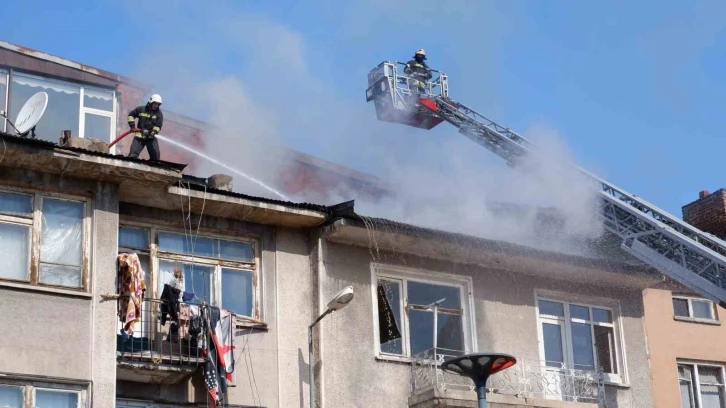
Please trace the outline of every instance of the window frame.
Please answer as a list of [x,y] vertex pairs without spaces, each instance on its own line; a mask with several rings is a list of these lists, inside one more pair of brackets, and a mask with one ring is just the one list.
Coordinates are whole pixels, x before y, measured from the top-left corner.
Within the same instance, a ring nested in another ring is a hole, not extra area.
[[[67,291],[89,293],[91,286],[91,273],[90,269],[91,261],[93,200],[88,197],[51,192],[36,191],[8,186],[0,186],[0,192],[31,196],[32,216],[0,214],[0,222],[9,224],[30,226],[30,239],[29,268],[27,280],[19,280],[0,277],[0,282],[8,282],[36,288],[48,288]],[[56,285],[40,282],[40,272],[41,264],[40,255],[42,232],[42,205],[45,198],[62,201],[68,201],[80,203],[84,205],[82,226],[83,236],[81,247],[82,256],[81,263],[81,286],[76,287]]]
[[[0,75],[4,74],[5,80],[5,94],[2,99],[4,102],[4,109],[7,115],[8,109],[9,98],[10,92],[10,68],[0,67]],[[7,119],[3,118],[3,123],[1,131],[7,132]]]
[[[71,134],[81,138],[85,138],[85,117],[86,113],[109,118],[110,119],[109,140],[102,140],[108,144],[113,140],[118,130],[117,117],[119,106],[116,89],[106,88],[102,86],[73,81],[66,78],[60,78],[33,71],[29,71],[13,68],[6,68],[7,73],[6,106],[6,110],[10,111],[8,106],[12,92],[13,82],[13,76],[16,74],[42,80],[75,86],[79,87],[79,116],[78,128]],[[111,97],[113,106],[112,111],[108,111],[92,108],[84,107],[85,88],[111,92]],[[109,150],[112,155],[115,151],[115,145]],[[0,72],[4,69],[0,67]],[[18,110],[23,107],[17,107]],[[16,112],[10,112],[15,114]]]
[[[671,305],[673,308],[673,315],[675,320],[709,323],[719,322],[716,309],[714,302],[708,299],[695,296],[672,294],[671,299]],[[693,301],[708,302],[711,313],[711,318],[703,318],[695,317],[693,313]],[[672,304],[675,299],[687,301],[688,309],[688,316],[680,316],[676,315],[675,306]]]
[[[150,260],[149,267],[152,271],[144,271],[148,274],[151,272],[149,297],[158,298],[161,294],[158,289],[159,261],[181,262],[214,267],[211,290],[213,299],[209,303],[215,306],[224,307],[221,298],[221,276],[223,268],[241,270],[252,273],[253,296],[252,303],[252,316],[247,317],[260,321],[264,321],[263,295],[264,291],[262,275],[261,254],[261,239],[251,234],[237,234],[231,235],[207,230],[199,231],[198,237],[253,244],[254,251],[254,262],[232,261],[193,255],[185,255],[173,252],[159,250],[159,233],[162,232],[185,235],[185,231],[181,228],[169,226],[162,226],[121,217],[119,221],[119,229],[123,227],[146,230],[149,238],[149,248],[145,250],[123,247],[118,243],[119,254],[123,251],[146,255],[148,255]],[[237,319],[237,326],[247,326],[245,321]]]
[[41,380],[22,380],[10,378],[0,378],[0,386],[21,388],[23,391],[23,398],[24,406],[30,406],[35,407],[37,390],[56,392],[71,393],[78,395],[78,401],[77,408],[87,408],[90,404],[90,400],[89,385],[71,381],[65,382],[52,382]]
[[680,394],[680,376],[678,372],[679,365],[689,365],[693,370],[693,379],[692,383],[694,396],[695,407],[702,407],[703,405],[701,399],[701,383],[698,370],[698,367],[710,367],[719,369],[721,376],[722,383],[721,385],[721,397],[726,400],[726,367],[722,364],[710,362],[681,359],[677,359],[676,364],[676,377],[678,382],[679,396],[683,397]]
[[[551,291],[535,290],[534,308],[537,325],[538,349],[540,360],[544,367],[545,355],[545,348],[542,322],[552,323],[556,322],[562,325],[564,330],[562,335],[564,363],[569,367],[574,367],[574,353],[572,343],[571,323],[589,324],[591,334],[594,363],[598,365],[595,343],[594,326],[612,327],[614,339],[613,341],[615,362],[617,373],[611,373],[603,372],[603,377],[606,383],[621,385],[626,384],[628,378],[625,339],[624,341],[620,306],[619,301],[608,299],[586,296],[575,296]],[[590,308],[590,316],[592,320],[592,308],[611,311],[612,323],[605,323],[573,318],[570,315],[570,305],[586,307]],[[539,305],[540,300],[563,304],[565,317],[541,315]]]
[[[370,265],[373,327],[374,335],[374,355],[376,359],[406,362],[412,362],[410,340],[409,319],[405,309],[407,298],[407,280],[431,284],[459,288],[462,310],[462,337],[464,345],[464,353],[477,352],[476,329],[476,323],[474,305],[473,281],[471,277],[451,274],[419,268],[404,267],[395,265],[372,262]],[[379,314],[377,296],[377,283],[379,278],[394,281],[400,281],[401,286],[401,298],[399,303],[402,319],[400,330],[402,342],[402,354],[394,354],[381,351],[379,324]]]

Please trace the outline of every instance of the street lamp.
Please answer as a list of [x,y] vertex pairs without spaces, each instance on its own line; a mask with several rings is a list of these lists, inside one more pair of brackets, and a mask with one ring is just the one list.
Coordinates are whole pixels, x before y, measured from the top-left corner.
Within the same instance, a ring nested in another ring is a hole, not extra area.
[[441,364],[441,369],[468,377],[475,383],[479,408],[486,408],[486,384],[489,377],[498,372],[506,369],[516,364],[516,359],[510,355],[498,353],[476,353],[465,355],[448,360]]
[[314,408],[315,400],[314,373],[313,370],[313,327],[326,316],[334,311],[340,310],[348,304],[354,297],[353,286],[348,286],[342,290],[328,303],[326,311],[322,314],[309,326],[308,331],[309,355],[309,365],[310,407]]

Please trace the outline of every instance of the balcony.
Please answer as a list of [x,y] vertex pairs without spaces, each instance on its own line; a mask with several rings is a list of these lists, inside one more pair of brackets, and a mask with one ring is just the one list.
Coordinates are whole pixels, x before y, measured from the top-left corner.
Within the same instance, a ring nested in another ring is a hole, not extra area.
[[[491,377],[488,383],[487,391],[488,402],[497,407],[519,407],[524,406],[570,408],[597,407],[604,403],[604,376],[597,371],[579,370],[556,363],[518,358],[516,365]],[[476,406],[473,382],[468,378],[440,370],[439,365],[445,360],[463,353],[439,348],[426,351],[415,355],[412,360],[411,371],[411,394],[408,405],[412,408],[460,408]]]
[[162,384],[175,384],[192,375],[205,361],[206,337],[201,335],[201,330],[195,330],[195,325],[189,323],[194,315],[199,316],[199,305],[180,303],[180,326],[172,325],[168,314],[165,325],[161,325],[161,307],[164,301],[153,299],[145,299],[142,303],[140,319],[133,325],[133,333],[129,336],[122,335],[122,322],[117,323],[117,379],[127,381]]

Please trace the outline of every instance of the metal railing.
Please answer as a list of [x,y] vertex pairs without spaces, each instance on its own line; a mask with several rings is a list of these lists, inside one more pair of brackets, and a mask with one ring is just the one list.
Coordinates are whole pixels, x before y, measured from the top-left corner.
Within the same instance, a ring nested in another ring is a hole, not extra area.
[[[576,402],[603,403],[605,398],[604,387],[604,377],[601,370],[582,370],[560,363],[548,362],[535,359],[517,359],[517,365],[494,375],[490,378],[487,387],[487,393],[510,395],[522,398],[536,398]],[[474,391],[474,384],[469,378],[441,370],[439,366],[447,359],[464,354],[462,352],[438,348],[428,350],[412,356],[411,373],[411,393],[417,394],[429,389]]]
[[[128,324],[117,322],[117,361],[127,363],[148,363],[183,366],[196,366],[205,363],[206,336],[202,333],[201,317],[199,321],[193,316],[199,316],[199,312],[202,306],[180,302],[179,322],[175,323],[167,313],[165,324],[161,324],[161,308],[164,301],[153,299],[143,299],[140,316],[132,326],[132,331],[130,335],[122,333],[124,328]],[[122,299],[118,299],[119,309],[122,304]]]
[[[419,79],[409,76],[404,73],[405,63],[396,61],[397,62],[384,61],[368,73],[368,85],[372,86],[379,80],[384,77],[388,78],[391,86],[396,92],[399,97],[411,94],[412,85],[412,81],[418,81]],[[425,95],[448,97],[448,76],[440,71],[433,69],[429,69],[434,77],[425,82]]]

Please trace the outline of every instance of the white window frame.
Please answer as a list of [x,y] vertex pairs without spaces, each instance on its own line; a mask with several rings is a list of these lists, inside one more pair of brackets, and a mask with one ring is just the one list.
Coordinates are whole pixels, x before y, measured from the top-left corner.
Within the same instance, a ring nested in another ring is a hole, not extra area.
[[[703,405],[701,399],[701,384],[699,376],[698,367],[708,367],[720,369],[721,375],[721,380],[726,383],[726,370],[723,364],[690,360],[677,359],[676,371],[678,372],[678,366],[683,365],[690,365],[693,369],[693,383],[694,399],[697,407],[702,407]],[[726,399],[726,384],[722,384],[722,398]],[[680,396],[680,377],[678,373],[677,374],[679,394]]]
[[[699,322],[717,322],[718,320],[716,315],[716,311],[714,303],[708,299],[693,296],[679,295],[673,294],[672,299],[686,300],[688,305],[688,316],[679,316],[675,314],[675,307],[673,305],[673,314],[675,319],[680,320],[685,320]],[[708,302],[711,312],[711,318],[699,318],[694,316],[693,309],[693,301]]]
[[85,408],[89,406],[90,401],[87,386],[73,383],[52,383],[44,381],[26,381],[4,378],[0,380],[0,386],[19,388],[23,390],[23,395],[25,406],[35,407],[36,399],[36,390],[56,392],[71,393],[78,395],[78,401],[77,408]]
[[[407,362],[411,361],[409,321],[405,308],[407,300],[407,281],[412,281],[459,288],[462,310],[462,338],[464,342],[464,352],[476,352],[477,347],[474,308],[473,282],[471,277],[450,274],[429,270],[412,268],[380,263],[371,263],[370,271],[371,277],[372,310],[374,334],[374,354],[377,359]],[[393,354],[382,352],[380,347],[379,316],[377,296],[377,282],[379,278],[388,280],[401,281],[401,299],[398,306],[403,320],[399,328],[401,335],[403,354]]]
[[[26,280],[16,280],[0,277],[0,282],[14,282],[33,287],[52,288],[77,292],[89,292],[91,277],[91,255],[90,251],[91,243],[91,232],[93,204],[91,199],[87,198],[58,193],[42,192],[6,186],[1,186],[0,192],[23,195],[31,197],[32,216],[0,214],[0,222],[11,224],[30,226],[30,259],[29,268]],[[83,232],[81,272],[81,287],[74,287],[53,285],[40,282],[40,252],[42,229],[42,207],[44,198],[62,201],[70,201],[84,204],[84,209],[82,226]]]
[[[114,138],[114,136],[117,131],[117,106],[116,91],[99,87],[82,85],[80,87],[80,103],[79,134],[78,132],[80,138],[85,138],[85,119],[86,113],[98,116],[106,117],[110,119],[109,139],[103,142],[110,143]],[[112,111],[108,111],[90,108],[84,106],[85,92],[87,88],[92,89],[96,89],[100,91],[111,92],[111,97],[113,106]],[[113,146],[110,152],[112,155],[115,151],[115,146]]]
[[[6,94],[6,108],[10,97],[12,84],[11,86],[10,72],[36,79],[59,83],[59,85],[70,85],[79,88],[79,127],[74,134],[81,138],[85,138],[85,114],[87,113],[99,116],[110,118],[109,139],[103,141],[109,144],[113,139],[117,131],[117,118],[118,104],[115,90],[62,79],[53,78],[34,72],[29,72],[21,70],[11,69],[7,75],[8,84]],[[101,91],[110,92],[113,105],[112,111],[108,111],[85,107],[84,104],[85,91],[87,88]],[[115,150],[115,146],[111,148],[112,155]],[[19,109],[22,107],[13,107],[13,109]],[[13,114],[18,114],[14,110]]]
[[[568,368],[574,367],[574,353],[572,345],[571,323],[580,323],[590,325],[593,351],[594,364],[598,365],[596,350],[594,342],[594,325],[613,328],[615,354],[617,373],[603,373],[605,382],[613,384],[627,384],[627,367],[624,340],[619,302],[613,300],[582,296],[574,296],[556,292],[537,290],[535,294],[535,310],[537,322],[538,346],[540,358],[544,367],[545,355],[545,349],[542,323],[557,324],[563,326],[564,330],[562,338],[564,359]],[[591,309],[595,308],[610,311],[612,318],[611,324],[572,318],[570,316],[570,305],[587,307]],[[565,316],[563,317],[540,314],[539,305],[540,300],[548,301],[563,304]]]
[[[4,74],[5,82],[5,95],[0,96],[4,102],[4,106],[3,110],[6,110],[7,115],[7,109],[9,101],[10,89],[10,70],[5,68],[0,68],[0,75]],[[7,119],[3,118],[3,122],[2,131],[7,133]]]
[[[253,277],[252,282],[253,286],[252,295],[252,316],[247,316],[260,321],[264,321],[263,295],[263,286],[261,276],[261,257],[260,240],[256,238],[235,236],[205,232],[199,232],[198,237],[245,243],[253,245],[254,251],[254,263],[236,261],[220,260],[215,258],[187,255],[159,250],[158,240],[159,232],[185,235],[185,231],[175,228],[151,226],[145,223],[123,220],[119,223],[119,227],[147,230],[150,247],[146,250],[135,248],[124,248],[119,242],[119,251],[134,252],[150,256],[150,271],[144,271],[151,274],[150,279],[150,287],[147,292],[147,297],[158,298],[161,294],[158,289],[159,261],[181,262],[214,267],[210,292],[213,299],[207,300],[210,304],[220,307],[224,307],[221,297],[221,281],[222,269],[234,269],[252,273]],[[238,321],[237,326],[244,326],[246,321]],[[194,234],[186,233],[191,239]]]

